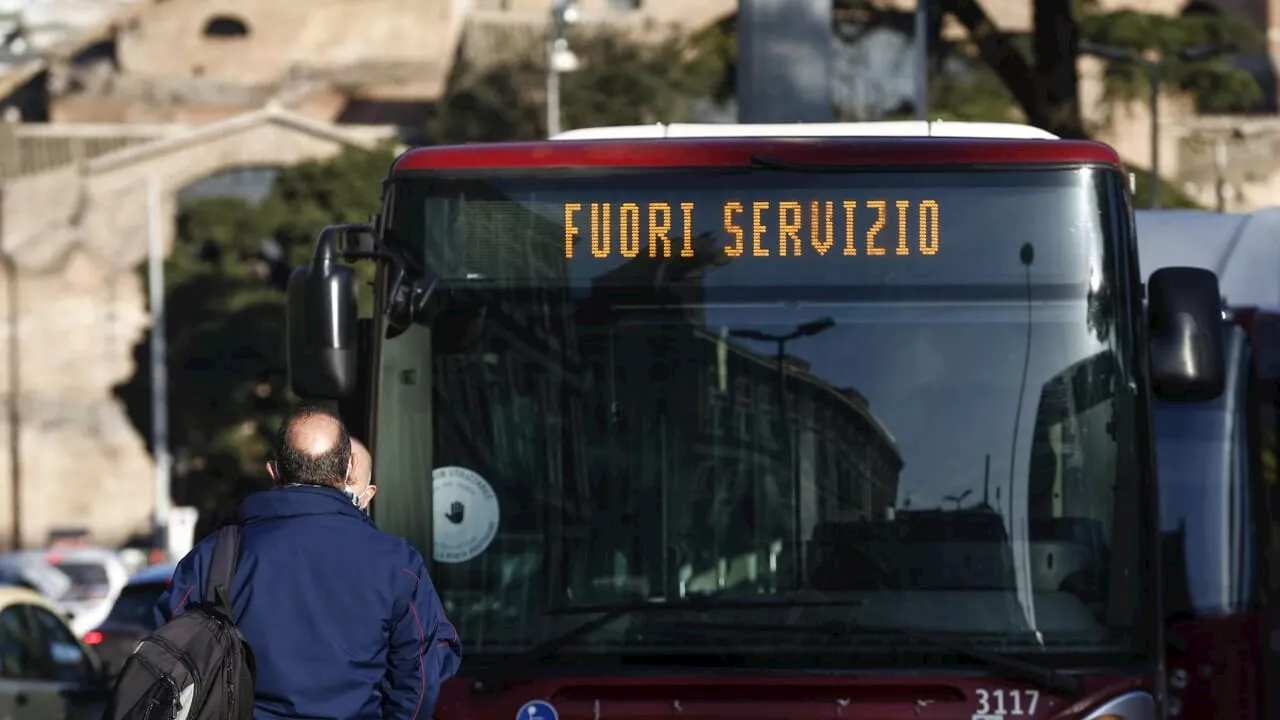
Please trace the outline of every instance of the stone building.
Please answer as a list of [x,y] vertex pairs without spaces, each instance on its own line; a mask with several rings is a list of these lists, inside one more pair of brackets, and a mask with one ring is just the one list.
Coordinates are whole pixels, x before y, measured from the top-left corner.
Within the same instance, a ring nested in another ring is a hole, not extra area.
[[[549,5],[545,0],[318,0],[302,3],[271,0],[166,0],[128,7],[92,41],[56,54],[48,62],[49,119],[58,122],[205,122],[249,111],[274,101],[300,114],[332,122],[420,126],[431,104],[442,95],[467,33],[498,27],[538,28],[547,22]],[[727,14],[732,0],[583,0],[583,21],[702,27]]]
[[148,232],[148,182],[154,182],[159,198],[158,226],[165,248],[173,243],[176,192],[204,177],[243,166],[286,165],[331,155],[348,145],[368,146],[393,133],[391,128],[341,128],[280,110],[269,109],[194,128],[189,126],[0,125],[0,256],[4,260],[0,296],[0,326],[5,348],[0,365],[0,394],[5,405],[0,434],[0,544],[12,545],[16,521],[23,544],[40,544],[53,527],[72,525],[87,527],[99,541],[114,542],[148,528],[151,514],[152,461],[144,439],[133,427],[111,389],[134,374],[133,348],[150,326],[139,266],[145,262]]

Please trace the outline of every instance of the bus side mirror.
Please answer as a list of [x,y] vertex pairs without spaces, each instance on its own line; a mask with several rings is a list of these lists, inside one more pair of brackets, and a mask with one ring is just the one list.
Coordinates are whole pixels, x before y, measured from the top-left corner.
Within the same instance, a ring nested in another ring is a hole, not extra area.
[[356,321],[356,275],[354,269],[339,262],[337,243],[342,241],[347,228],[331,225],[320,232],[311,264],[296,269],[289,278],[287,289],[287,364],[291,388],[296,395],[306,398],[343,399],[354,393],[357,382],[358,359],[355,333]]
[[1166,402],[1185,403],[1205,402],[1221,396],[1225,386],[1225,360],[1222,339],[1222,304],[1217,277],[1213,272],[1199,268],[1183,267],[1166,267],[1154,272],[1150,278],[1148,306],[1150,371],[1155,395]]

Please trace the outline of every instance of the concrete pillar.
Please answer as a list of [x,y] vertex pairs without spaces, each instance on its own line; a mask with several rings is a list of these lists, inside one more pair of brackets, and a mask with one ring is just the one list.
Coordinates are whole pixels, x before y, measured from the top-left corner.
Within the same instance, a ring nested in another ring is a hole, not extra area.
[[832,96],[832,0],[739,0],[737,24],[738,46],[737,95],[739,123],[827,122],[833,119]]

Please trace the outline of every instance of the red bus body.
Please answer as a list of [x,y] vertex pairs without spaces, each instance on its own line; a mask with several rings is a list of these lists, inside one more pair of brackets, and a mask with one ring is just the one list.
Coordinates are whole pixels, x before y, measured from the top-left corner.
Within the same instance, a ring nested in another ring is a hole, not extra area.
[[1234,214],[1185,211],[1137,211],[1142,261],[1147,270],[1162,266],[1194,266],[1216,271],[1225,300],[1231,306],[1222,336],[1230,359],[1226,390],[1221,398],[1205,405],[1156,408],[1163,532],[1165,608],[1168,619],[1170,693],[1180,698],[1181,715],[1192,720],[1280,717],[1280,697],[1273,689],[1280,679],[1275,602],[1280,538],[1276,453],[1278,440],[1277,403],[1280,399],[1280,306],[1277,302],[1277,281],[1271,270],[1275,244],[1272,211]]
[[[1187,649],[1169,656],[1170,668],[1192,673],[1184,687],[1180,674],[1166,694],[1165,657],[1152,649],[1125,666],[1093,662],[1069,669],[1084,685],[1077,697],[1059,696],[980,664],[947,669],[873,669],[709,667],[662,669],[661,664],[544,666],[521,672],[495,691],[481,692],[472,686],[478,675],[465,659],[462,674],[445,685],[434,714],[438,720],[554,720],[526,709],[526,703],[540,699],[553,705],[560,720],[591,720],[832,718],[971,720],[1008,716],[1038,720],[1144,720],[1180,710],[1184,718],[1262,717],[1244,712],[1260,694],[1259,677],[1243,671],[1247,664],[1225,653],[1260,638],[1264,628],[1255,618],[1199,619],[1177,625]],[[413,149],[400,157],[390,172],[377,231],[382,239],[398,236],[394,221],[406,198],[395,189],[409,184],[497,176],[567,177],[604,170],[642,174],[686,170],[714,170],[740,174],[763,166],[774,170],[817,165],[850,173],[974,169],[1072,169],[1097,173],[1111,194],[1115,253],[1135,267],[1136,249],[1124,172],[1116,152],[1103,144],[1081,141],[954,139],[803,138],[782,140],[724,139],[520,143]],[[365,390],[343,408],[359,435],[372,438],[380,478],[386,471],[379,445],[393,442],[384,409],[388,382],[419,383],[403,370],[378,380],[364,377]],[[391,493],[384,487],[374,508],[380,525],[387,527],[397,510],[386,505]],[[431,573],[448,607],[451,588],[449,569],[437,564]],[[1142,527],[1155,516],[1154,501],[1142,501],[1132,521]],[[384,359],[383,332],[369,333],[368,356]],[[1143,579],[1131,578],[1143,603],[1159,603],[1158,591],[1142,589]],[[1159,622],[1142,629],[1151,645],[1164,645]],[[1159,538],[1153,527],[1145,553],[1159,555]],[[1144,467],[1154,455],[1154,448],[1142,447],[1135,454]],[[1124,278],[1118,293],[1137,297],[1138,289]],[[387,273],[380,274],[380,291],[386,291]],[[469,639],[463,626],[464,650]]]
[[937,138],[927,140],[863,138],[806,138],[782,140],[740,139],[671,139],[660,141],[573,141],[488,144],[415,149],[399,157],[392,170],[392,176],[415,172],[531,170],[587,168],[749,168],[757,158],[766,157],[793,163],[821,163],[829,165],[857,167],[1072,164],[1101,164],[1123,169],[1118,155],[1107,145],[1086,141],[1037,141]]
[[[1161,462],[1165,538],[1165,605],[1168,621],[1170,693],[1186,720],[1259,720],[1280,714],[1278,649],[1280,618],[1274,606],[1278,533],[1275,519],[1280,502],[1276,480],[1276,451],[1280,436],[1280,392],[1280,310],[1240,306],[1232,310],[1224,334],[1230,360],[1227,390],[1211,410],[1187,408],[1157,411],[1157,426],[1162,422],[1161,412],[1191,412],[1201,416],[1164,442],[1183,443],[1206,462],[1186,472],[1175,462]],[[1200,424],[1194,440],[1182,434],[1193,422]]]

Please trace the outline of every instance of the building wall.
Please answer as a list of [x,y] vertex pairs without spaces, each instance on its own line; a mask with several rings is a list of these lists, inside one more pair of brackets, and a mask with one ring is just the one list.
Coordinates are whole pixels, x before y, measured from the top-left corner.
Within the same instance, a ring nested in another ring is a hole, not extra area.
[[[579,0],[578,5],[582,22],[622,22],[689,29],[700,29],[728,15],[736,9],[737,0]],[[475,0],[472,10],[472,18],[480,22],[543,23],[550,16],[551,0]]]
[[[5,255],[15,259],[16,273],[4,272],[2,297],[5,352],[0,363],[6,406],[2,423],[7,439],[15,414],[19,430],[19,484],[22,539],[27,544],[41,544],[48,530],[59,525],[85,525],[98,536],[116,540],[144,527],[150,510],[150,461],[145,445],[112,395],[112,387],[133,374],[132,347],[147,323],[139,276],[116,271],[84,247],[74,225],[82,200],[75,166],[65,166],[6,182],[0,190],[0,224]],[[13,450],[6,441],[0,479],[8,507],[0,518],[0,537],[6,546],[12,534]]]
[[1221,181],[1222,209],[1229,212],[1248,211],[1280,204],[1280,118],[1269,116],[1248,118],[1244,123],[1237,117],[1202,116],[1184,119],[1163,129],[1176,143],[1173,177],[1181,189],[1205,207],[1216,208],[1219,202],[1219,181]]
[[[457,8],[452,0],[312,0],[302,3],[279,0],[170,0],[157,6],[120,32],[117,49],[121,72],[140,78],[179,78],[195,76],[222,78],[248,84],[275,82],[288,73],[345,67],[373,61],[434,62],[449,54],[448,38]],[[241,36],[216,36],[206,32],[219,18],[241,23],[247,32]]]
[[[349,144],[368,145],[394,132],[391,128],[360,129],[349,134],[283,113],[265,112],[175,133],[157,132],[158,139],[94,158],[6,180],[0,187],[0,248],[16,264],[17,276],[0,272],[0,399],[0,543],[7,544],[12,532],[14,474],[7,426],[16,413],[21,441],[18,472],[23,541],[31,546],[41,544],[50,528],[66,525],[85,525],[99,541],[111,543],[148,528],[152,511],[152,462],[145,441],[113,396],[113,388],[134,375],[134,348],[150,326],[140,265],[146,260],[148,230],[147,181],[155,177],[161,198],[160,227],[165,248],[172,246],[175,193],[196,180],[236,167],[289,164],[331,156]],[[17,355],[17,412],[7,403],[12,395],[11,352]]]
[[382,98],[433,99],[441,94],[452,67],[457,39],[473,0],[318,0],[302,3],[274,0],[166,0],[122,17],[116,25],[114,60],[69,56],[58,61],[66,65],[52,91],[50,116],[57,122],[162,122],[213,121],[259,108],[273,100],[317,119],[330,120],[340,115],[346,99],[372,93]]
[[[8,275],[0,286],[4,316],[17,312],[16,329],[7,321],[3,341],[6,346],[0,372],[5,382],[6,407],[0,425],[4,438],[11,438],[10,423],[16,419],[20,441],[20,508],[23,543],[41,545],[51,529],[61,526],[84,526],[98,539],[115,542],[148,527],[151,511],[152,464],[144,441],[112,394],[112,387],[133,375],[132,351],[147,324],[142,284],[136,273],[112,273],[93,254],[76,250],[48,269],[22,271],[16,279]],[[6,439],[2,475],[6,502],[12,497],[13,485],[10,444]],[[0,542],[8,546],[12,531],[12,503],[8,503],[0,522]],[[11,406],[13,374],[10,357],[17,352],[17,411]]]

